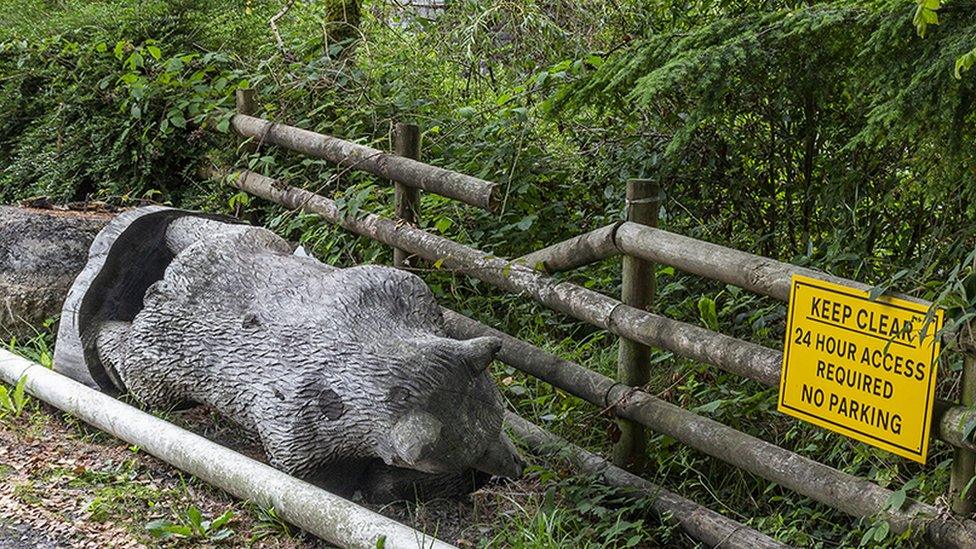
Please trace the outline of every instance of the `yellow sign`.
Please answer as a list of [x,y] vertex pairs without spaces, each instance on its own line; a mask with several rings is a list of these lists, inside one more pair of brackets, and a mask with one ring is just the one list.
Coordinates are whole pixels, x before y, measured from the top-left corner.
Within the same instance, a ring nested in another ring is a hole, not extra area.
[[868,292],[795,274],[792,281],[778,408],[781,412],[921,463],[926,460],[935,387],[939,344],[935,335],[942,326],[942,310],[937,311],[935,318],[922,332],[928,307],[902,299],[883,296],[871,301]]

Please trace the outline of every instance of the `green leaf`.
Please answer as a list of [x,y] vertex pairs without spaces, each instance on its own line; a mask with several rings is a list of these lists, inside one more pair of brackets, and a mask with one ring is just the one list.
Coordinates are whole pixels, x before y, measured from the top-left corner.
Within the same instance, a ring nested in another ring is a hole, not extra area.
[[525,217],[515,224],[517,228],[524,231],[530,229],[537,217],[536,215],[532,214]]
[[176,536],[186,538],[191,537],[193,533],[189,526],[175,524],[168,520],[164,519],[157,519],[146,524],[145,528],[152,536],[163,539],[167,539]]
[[874,540],[879,542],[885,539],[888,535],[890,530],[890,526],[888,522],[881,522],[876,528],[874,535]]
[[24,408],[27,400],[25,390],[27,380],[27,376],[23,375],[19,380],[14,390],[13,395],[14,412],[18,417]]
[[972,68],[976,62],[976,47],[973,50],[959,57],[955,62],[954,75],[956,79],[961,79],[962,75],[961,76],[962,71]]
[[875,527],[871,527],[865,532],[860,541],[859,546],[865,546],[870,542],[874,535],[875,531]]
[[716,306],[715,301],[706,296],[702,296],[698,302],[698,307],[701,319],[703,322],[709,329],[717,331],[718,329],[718,324]]
[[915,25],[918,36],[925,37],[929,25],[937,25],[939,22],[937,11],[941,5],[941,0],[916,0],[917,5],[913,19],[913,24]]
[[227,133],[229,129],[230,122],[230,118],[224,118],[218,122],[216,126],[217,130],[223,133]]
[[724,403],[724,399],[719,399],[697,407],[692,410],[697,413],[713,413]]
[[233,531],[229,528],[225,528],[213,533],[208,535],[208,539],[215,541],[220,541],[228,538],[233,535]]
[[158,47],[150,45],[146,48],[149,53],[155,60],[159,60],[161,56],[161,51]]
[[0,410],[11,412],[15,411],[14,410],[14,406],[10,398],[9,392],[6,386],[0,385]]
[[386,538],[387,540],[386,535],[382,535],[377,538],[375,547],[377,548],[375,549],[383,549],[385,548]]
[[232,510],[229,509],[221,515],[212,522],[210,526],[211,529],[220,529],[234,518],[234,514]]
[[904,504],[907,498],[907,492],[904,489],[893,492],[887,503],[888,509],[893,510],[900,510]]
[[186,127],[186,122],[185,118],[181,112],[177,111],[178,112],[171,113],[168,118],[169,122],[175,127],[182,129]]
[[440,217],[435,223],[435,227],[439,233],[444,233],[450,229],[454,222],[450,219],[445,217]]
[[203,533],[202,522],[202,513],[198,508],[194,506],[190,506],[186,512],[187,519],[194,530]]
[[138,103],[133,103],[131,107],[130,112],[131,117],[137,119],[141,118],[142,113],[141,108]]

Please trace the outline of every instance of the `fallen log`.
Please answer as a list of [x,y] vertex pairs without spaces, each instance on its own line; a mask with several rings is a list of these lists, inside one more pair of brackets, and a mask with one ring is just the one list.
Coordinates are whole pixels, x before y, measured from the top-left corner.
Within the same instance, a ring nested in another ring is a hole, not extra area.
[[6,342],[13,338],[23,341],[36,335],[36,331],[45,321],[58,315],[73,280],[87,260],[88,248],[97,233],[112,216],[108,214],[0,206],[0,341]]

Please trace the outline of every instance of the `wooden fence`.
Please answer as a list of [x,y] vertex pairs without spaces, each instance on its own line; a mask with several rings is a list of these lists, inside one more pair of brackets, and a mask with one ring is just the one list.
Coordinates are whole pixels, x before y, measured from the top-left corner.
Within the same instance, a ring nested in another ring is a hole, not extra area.
[[[856,517],[883,517],[895,533],[923,530],[927,541],[940,546],[976,547],[976,522],[941,512],[936,507],[909,499],[899,506],[892,506],[892,491],[681,408],[639,389],[647,382],[651,346],[772,386],[778,386],[783,352],[647,311],[654,295],[655,263],[788,302],[792,275],[799,274],[865,289],[867,285],[655,228],[662,197],[660,186],[649,180],[630,180],[627,186],[627,220],[603,227],[515,259],[500,258],[417,228],[420,190],[436,193],[492,212],[498,206],[497,184],[419,162],[419,129],[398,123],[395,155],[337,138],[253,117],[253,90],[240,90],[232,127],[253,146],[272,144],[393,181],[398,219],[386,219],[373,214],[348,218],[333,200],[247,170],[230,179],[233,186],[284,206],[318,215],[325,221],[394,247],[397,266],[414,257],[440,262],[443,267],[533,299],[551,309],[619,336],[618,379],[612,379],[445,308],[448,333],[459,340],[491,334],[504,342],[498,360],[613,413],[621,423],[622,436],[614,450],[614,462],[623,468],[639,462],[646,453],[645,428],[671,437],[702,452]],[[583,470],[599,473],[609,483],[632,487],[653,498],[660,513],[705,543],[749,547],[778,545],[774,540],[569,445],[577,465]],[[976,395],[973,341],[958,334],[942,335],[948,352],[965,352],[961,403],[936,402],[932,435],[955,447],[950,492],[952,511],[967,516],[973,512],[973,498],[962,494],[973,475],[976,446],[965,426],[976,424],[976,411],[970,409]],[[618,255],[623,256],[622,293],[619,299],[549,276]],[[518,417],[509,417],[509,426],[536,450],[545,452],[554,441],[566,448],[565,442]]]

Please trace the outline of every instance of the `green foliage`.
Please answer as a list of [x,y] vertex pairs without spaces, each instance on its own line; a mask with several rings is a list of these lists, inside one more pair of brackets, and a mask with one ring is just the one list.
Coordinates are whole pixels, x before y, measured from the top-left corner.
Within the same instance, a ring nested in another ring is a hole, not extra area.
[[20,417],[28,402],[29,398],[26,394],[25,390],[27,379],[26,375],[20,378],[12,391],[7,388],[7,386],[0,384],[0,418],[6,415],[12,415],[15,419]]
[[[653,545],[665,546],[678,540],[672,529],[665,527],[653,528],[644,517],[653,512],[648,499],[634,497],[623,490],[608,487],[593,478],[559,479],[545,492],[526,501],[518,502],[517,512],[505,517],[506,523],[494,538],[488,541],[488,546],[531,548],[574,547],[596,548],[601,547],[613,547],[624,548]],[[536,468],[530,468],[529,474],[544,474]]]
[[179,517],[178,522],[162,519],[153,520],[146,524],[146,530],[154,537],[160,539],[178,538],[191,540],[208,541],[222,541],[233,535],[233,530],[225,525],[233,521],[234,515],[233,510],[228,510],[215,519],[205,519],[200,510],[194,506],[189,506],[183,516]]
[[719,328],[718,324],[715,301],[708,297],[703,295],[698,302],[698,308],[701,320],[706,327],[717,332]]
[[913,19],[913,23],[916,28],[918,36],[925,37],[929,25],[938,25],[939,21],[937,12],[941,5],[941,0],[917,0],[917,5]]
[[282,536],[288,538],[293,537],[292,529],[285,520],[281,518],[273,507],[252,504],[252,511],[254,515],[256,523],[252,528],[252,533],[249,542],[253,543],[270,536]]
[[[206,152],[212,147],[206,129],[225,131],[235,88],[248,85],[227,53],[203,53],[186,50],[202,23],[190,15],[197,2],[148,2],[138,8],[126,8],[111,17],[119,24],[111,28],[87,27],[68,29],[59,34],[39,35],[34,27],[5,29],[0,40],[0,112],[5,113],[0,128],[0,200],[8,201],[30,195],[47,195],[57,200],[77,200],[93,197],[123,201],[151,196],[160,190],[172,201],[186,195]],[[151,36],[167,37],[166,44]],[[92,6],[96,13],[105,4]]]
[[976,47],[974,49],[958,58],[955,63],[954,74],[957,79],[962,79],[962,71],[972,68],[975,63],[976,65]]

